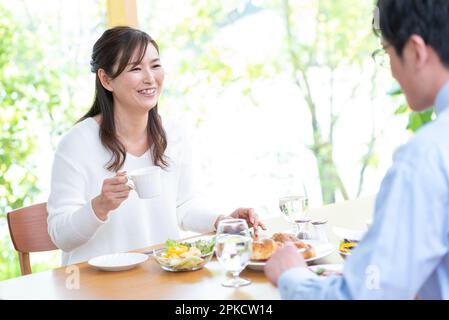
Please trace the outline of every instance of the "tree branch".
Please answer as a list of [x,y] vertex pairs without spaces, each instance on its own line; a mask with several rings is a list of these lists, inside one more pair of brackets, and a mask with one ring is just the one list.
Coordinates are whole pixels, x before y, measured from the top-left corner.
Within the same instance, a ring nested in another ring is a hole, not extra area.
[[33,17],[30,12],[30,10],[28,4],[26,0],[21,0],[22,3],[25,9],[26,14],[28,19],[28,24],[27,28],[30,30],[35,30],[37,29],[35,21]]
[[330,90],[329,102],[330,112],[330,116],[329,135],[329,140],[332,145],[333,143],[334,129],[338,119],[334,114],[334,69],[335,68],[331,67],[330,72],[330,80],[329,78]]
[[[303,67],[299,60],[293,48],[293,37],[291,29],[292,24],[291,17],[291,9],[288,0],[283,0],[283,8],[284,18],[287,35],[288,53],[289,51],[290,60],[293,66],[293,76],[295,83],[299,88],[303,97],[307,104],[312,120],[312,124],[314,140],[315,144],[319,143],[321,139],[317,139],[320,137],[320,130],[317,118],[316,111],[316,107],[313,99],[309,82],[307,77],[307,73],[308,65]],[[301,78],[297,77],[299,72],[300,77]]]
[[218,27],[222,28],[232,24],[243,18],[253,14],[255,14],[261,11],[262,9],[261,7],[255,6],[252,2],[252,1],[247,0],[243,9],[243,10],[234,9],[227,15],[227,19],[217,25]]
[[357,192],[357,197],[360,196],[363,189],[364,179],[365,172],[374,154],[375,144],[377,140],[378,136],[382,134],[385,128],[382,129],[378,135],[376,135],[376,128],[374,112],[374,106],[373,102],[375,97],[376,86],[374,81],[377,76],[377,71],[375,68],[373,74],[372,72],[371,81],[372,85],[370,93],[370,98],[371,104],[370,102],[372,113],[372,122],[371,137],[368,143],[368,149],[366,153],[362,159],[362,164],[359,175],[359,180]]
[[337,184],[338,188],[340,191],[344,200],[348,200],[349,199],[349,195],[348,194],[345,186],[342,180],[340,175],[336,169],[335,167],[335,177],[337,181]]

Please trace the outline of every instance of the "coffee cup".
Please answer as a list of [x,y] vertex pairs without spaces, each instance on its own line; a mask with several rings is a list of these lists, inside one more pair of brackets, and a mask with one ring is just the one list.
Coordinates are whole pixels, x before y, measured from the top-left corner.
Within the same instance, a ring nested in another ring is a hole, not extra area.
[[157,166],[149,166],[151,167],[146,167],[129,172],[127,175],[128,180],[127,185],[131,188],[136,191],[137,195],[142,199],[148,199],[153,198],[161,194],[161,168]]

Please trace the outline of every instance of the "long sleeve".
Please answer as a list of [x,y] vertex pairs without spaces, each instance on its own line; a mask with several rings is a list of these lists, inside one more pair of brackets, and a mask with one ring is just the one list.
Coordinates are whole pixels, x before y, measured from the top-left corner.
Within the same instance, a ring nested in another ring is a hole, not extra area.
[[[99,134],[100,127],[93,118],[88,118],[74,126],[62,139],[57,148],[53,164],[50,196],[48,200],[48,229],[53,242],[63,250],[61,258],[63,265],[84,261],[99,255],[140,249],[172,239],[179,239],[179,227],[198,232],[204,232],[212,230],[216,215],[197,198],[193,190],[190,146],[185,143],[185,134],[179,126],[169,121],[164,122],[168,140],[166,155],[170,166],[161,172],[161,196],[150,199],[140,199],[135,191],[130,192],[129,197],[115,209],[110,211],[106,221],[99,220],[91,208],[92,199],[99,195],[104,180],[116,175],[104,167],[111,160],[111,153],[102,145]],[[154,165],[150,150],[138,157],[128,153],[122,170],[129,172]]]
[[[384,179],[376,201],[375,215],[373,225],[353,253],[346,260],[343,275],[323,279],[303,268],[287,270],[280,278],[278,283],[283,299],[414,299],[421,291],[426,281],[437,276],[437,268],[447,254],[448,218],[447,210],[449,206],[446,176],[441,169],[441,151],[435,146],[427,147],[417,139],[413,144],[397,152],[394,164]],[[434,296],[439,289],[435,288],[433,294]]]
[[98,218],[93,211],[90,200],[86,200],[85,192],[86,194],[87,180],[86,173],[78,167],[73,159],[76,155],[76,144],[74,150],[70,150],[71,146],[67,145],[64,141],[56,152],[52,170],[51,187],[51,192],[47,203],[48,217],[48,229],[50,237],[57,247],[67,252],[71,251],[89,241],[98,229],[109,220],[103,221]]
[[179,173],[177,198],[176,202],[178,222],[179,226],[183,229],[200,233],[206,233],[214,230],[214,224],[220,213],[215,212],[207,202],[199,196],[194,187],[193,179],[192,156],[192,149],[190,143],[184,138],[181,146],[182,150],[180,160],[178,167]]

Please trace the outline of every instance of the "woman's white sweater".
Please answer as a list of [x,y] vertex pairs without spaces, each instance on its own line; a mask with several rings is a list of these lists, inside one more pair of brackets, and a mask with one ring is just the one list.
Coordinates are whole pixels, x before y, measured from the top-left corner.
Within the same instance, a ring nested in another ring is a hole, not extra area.
[[[74,126],[62,139],[56,151],[52,171],[51,190],[48,202],[48,230],[52,240],[62,251],[62,265],[82,262],[99,255],[127,251],[165,242],[168,238],[179,239],[178,225],[181,229],[199,232],[213,231],[213,225],[219,214],[206,206],[195,196],[192,180],[192,157],[190,144],[185,135],[174,123],[164,121],[163,124],[167,134],[168,145],[165,153],[169,159],[169,167],[162,171],[162,194],[154,199],[140,199],[135,192],[131,191],[129,197],[116,209],[110,212],[106,221],[100,220],[93,211],[90,201],[100,194],[104,179],[114,177],[115,173],[106,170],[105,165],[110,159],[110,153],[101,143],[99,136],[99,124],[92,118],[88,118]],[[128,153],[122,170],[129,172],[139,168],[154,165],[150,149],[144,154],[138,157]]]

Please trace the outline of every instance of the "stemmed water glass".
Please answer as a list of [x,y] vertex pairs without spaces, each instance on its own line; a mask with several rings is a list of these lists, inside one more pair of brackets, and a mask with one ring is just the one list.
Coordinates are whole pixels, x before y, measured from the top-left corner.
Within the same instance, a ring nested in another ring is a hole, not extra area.
[[298,228],[298,224],[303,224],[309,221],[307,217],[308,200],[307,195],[293,195],[279,198],[279,208],[287,220],[292,226],[293,232],[297,233],[299,232]]
[[222,282],[222,285],[226,287],[238,287],[248,285],[252,282],[250,280],[239,277],[240,272],[247,266],[251,258],[252,244],[252,239],[246,221],[243,219],[227,219],[221,221],[217,227],[215,251],[218,261],[223,266],[227,273],[232,275],[232,278],[229,278]]

